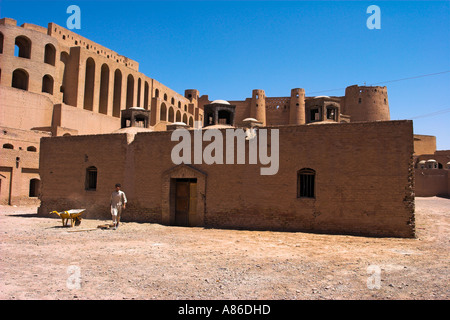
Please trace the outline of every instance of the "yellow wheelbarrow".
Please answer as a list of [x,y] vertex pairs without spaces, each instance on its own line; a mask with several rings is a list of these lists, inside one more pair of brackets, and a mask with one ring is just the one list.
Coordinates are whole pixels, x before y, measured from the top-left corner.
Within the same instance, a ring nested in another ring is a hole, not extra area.
[[62,222],[63,226],[68,226],[69,219],[71,222],[71,227],[80,225],[81,221],[81,214],[87,209],[72,209],[70,210],[60,212],[54,211],[50,212],[50,214],[55,213],[62,219]]

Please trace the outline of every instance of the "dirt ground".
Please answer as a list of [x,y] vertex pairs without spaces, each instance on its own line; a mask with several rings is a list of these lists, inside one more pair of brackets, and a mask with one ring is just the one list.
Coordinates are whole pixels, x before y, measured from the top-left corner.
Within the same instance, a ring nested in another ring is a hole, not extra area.
[[111,221],[83,219],[80,226],[72,228],[62,227],[61,219],[37,217],[35,207],[0,206],[0,299],[12,300],[25,299],[215,299],[223,300],[239,299],[446,299],[450,297],[449,284],[450,199],[433,198],[416,198],[416,221],[417,239],[377,238],[318,234],[174,227],[145,223],[123,223],[118,230],[100,230],[82,231]]

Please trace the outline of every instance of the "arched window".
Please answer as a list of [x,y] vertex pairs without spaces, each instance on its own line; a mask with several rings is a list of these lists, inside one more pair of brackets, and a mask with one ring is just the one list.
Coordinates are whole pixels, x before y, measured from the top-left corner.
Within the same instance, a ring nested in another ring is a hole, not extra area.
[[168,117],[168,121],[170,122],[174,122],[174,111],[172,107],[169,107]]
[[97,186],[97,169],[95,166],[91,166],[86,169],[86,175],[85,186],[85,190],[94,191],[96,190]]
[[172,96],[171,100],[171,104],[174,105],[175,104],[175,100]]
[[189,117],[189,126],[192,127],[193,127],[193,117]]
[[60,57],[60,61],[61,61],[63,65],[62,76],[62,83],[59,91],[63,93],[63,103],[67,104],[68,102],[66,91],[67,81],[67,76],[68,78],[67,72],[67,68],[69,61],[70,56],[69,55],[67,52],[61,52]]
[[297,172],[297,198],[315,198],[315,170],[309,168],[305,168],[300,170]]
[[54,66],[55,65],[56,51],[55,47],[51,44],[47,44],[45,47],[44,58],[44,63],[46,63]]
[[3,47],[4,37],[2,33],[0,31],[0,54],[4,53],[3,52]]
[[167,108],[165,104],[163,103],[161,104],[160,113],[160,120],[162,121],[166,121],[167,119]]
[[155,89],[155,97],[158,98],[159,96],[159,90],[157,89]]
[[40,184],[40,180],[38,179],[32,179],[30,180],[29,189],[29,197],[37,197],[39,196]]
[[127,90],[126,103],[126,107],[127,109],[133,107],[134,99],[134,78],[130,73],[127,78]]
[[164,100],[167,101],[167,94],[164,94]]
[[178,104],[178,108],[181,108],[181,102],[179,100]]
[[3,144],[3,148],[6,149],[14,149],[14,146],[11,144],[10,144],[6,143],[8,144]]
[[15,40],[15,56],[18,57],[30,59],[31,57],[31,40],[24,36],[17,36]]
[[147,81],[145,81],[144,86],[144,107],[147,111],[149,108],[149,85]]
[[89,57],[86,61],[85,80],[84,101],[84,109],[88,110],[93,111],[94,92],[95,80],[95,63],[93,59]]
[[37,151],[36,147],[32,146],[28,146],[30,147],[27,147],[27,151],[34,152],[35,152]]
[[53,94],[53,90],[54,82],[53,78],[49,75],[44,75],[44,76],[42,80],[42,92],[49,93],[49,94]]
[[176,122],[181,122],[181,112],[178,110],[176,113]]
[[187,115],[185,114],[184,113],[182,120],[182,122],[186,124],[187,126],[188,122]]
[[26,90],[28,90],[28,82],[29,78],[28,74],[25,70],[21,69],[15,69],[12,76],[12,87],[19,89]]
[[141,107],[141,82],[142,82],[141,78],[138,79],[137,92],[137,107]]
[[108,104],[109,82],[109,68],[107,64],[103,64],[101,68],[100,86],[99,105],[99,113],[106,114],[107,114]]
[[113,116],[116,117],[120,117],[120,115],[121,105],[120,107],[122,92],[122,74],[120,70],[118,69],[117,68],[114,74],[114,84],[113,105]]

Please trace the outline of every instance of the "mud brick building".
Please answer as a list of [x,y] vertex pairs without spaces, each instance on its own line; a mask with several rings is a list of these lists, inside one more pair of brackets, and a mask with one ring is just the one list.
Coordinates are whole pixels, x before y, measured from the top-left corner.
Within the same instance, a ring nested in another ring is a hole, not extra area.
[[[109,217],[107,198],[113,184],[121,182],[131,201],[123,219],[185,225],[286,230],[302,230],[410,237],[414,235],[414,176],[419,182],[416,192],[422,195],[449,195],[448,151],[436,151],[435,142],[423,136],[414,136],[411,121],[390,121],[387,87],[353,85],[346,88],[344,96],[310,96],[301,88],[287,89],[287,96],[270,98],[261,88],[253,90],[247,99],[239,101],[211,100],[196,89],[186,89],[183,95],[139,71],[139,63],[53,23],[43,27],[27,23],[20,26],[12,18],[2,18],[0,22],[0,128],[3,132],[0,162],[0,200],[2,204],[41,203],[40,213],[72,207],[87,207],[86,217]],[[172,129],[187,127],[192,134],[197,130],[247,128],[250,122],[259,128],[278,129],[280,133],[280,160],[278,174],[271,176],[260,176],[259,167],[251,164],[227,165],[174,165],[170,158]],[[436,160],[436,167],[421,167],[428,160]],[[310,186],[309,190],[299,187],[306,181]]]

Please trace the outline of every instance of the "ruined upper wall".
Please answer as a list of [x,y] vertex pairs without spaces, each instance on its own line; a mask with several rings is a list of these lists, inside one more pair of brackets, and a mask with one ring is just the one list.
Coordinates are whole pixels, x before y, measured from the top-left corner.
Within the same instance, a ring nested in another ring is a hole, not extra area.
[[114,51],[107,48],[65,28],[58,25],[54,23],[48,23],[48,35],[49,35],[55,38],[61,43],[69,47],[73,47],[77,46],[84,47],[85,49],[97,54],[117,63],[124,65],[124,66],[136,71],[139,71],[139,63]]
[[[201,116],[196,99],[192,100],[138,71],[138,63],[90,40],[53,23],[48,23],[48,29],[38,26],[26,23],[19,27],[14,19],[4,18],[0,20],[0,56],[1,86],[13,87],[11,92],[18,91],[17,94],[23,96],[30,92],[45,96],[55,105],[61,104],[114,118],[120,118],[120,111],[133,107],[140,107],[150,110],[155,98],[161,100],[151,111],[155,126],[162,122],[160,128],[165,129],[165,125],[171,117],[170,109],[174,109],[173,121],[176,121],[176,113],[180,114],[180,118],[192,123]],[[76,127],[66,128],[72,132],[86,132],[78,128],[85,123],[81,120],[72,122]],[[69,109],[63,108],[69,117],[80,118],[88,115],[84,112],[77,113],[73,109],[71,117]],[[47,126],[53,120],[45,115]],[[15,52],[16,46],[21,48],[18,57]],[[10,99],[5,95],[0,103]],[[42,121],[34,126],[43,127]],[[93,128],[102,128],[101,124]],[[14,126],[8,122],[7,126]]]

